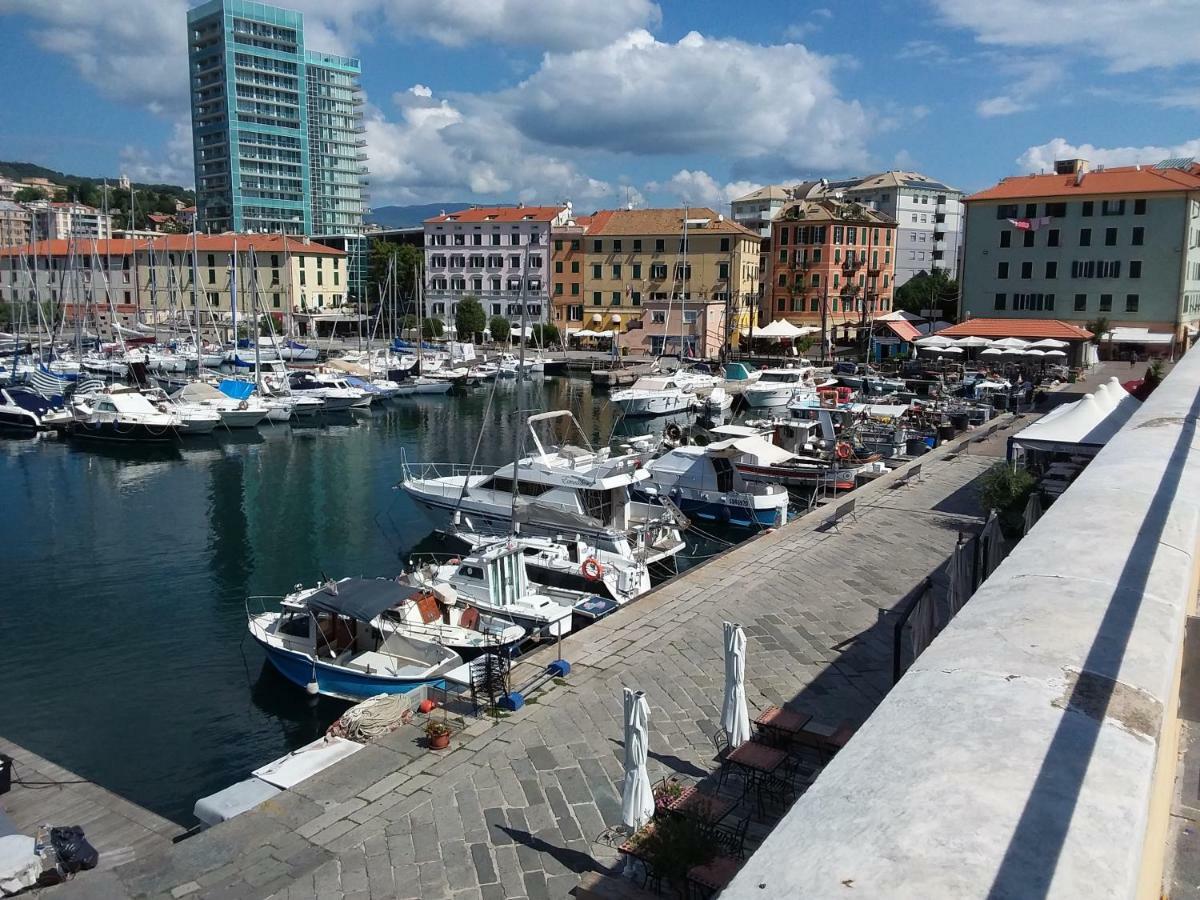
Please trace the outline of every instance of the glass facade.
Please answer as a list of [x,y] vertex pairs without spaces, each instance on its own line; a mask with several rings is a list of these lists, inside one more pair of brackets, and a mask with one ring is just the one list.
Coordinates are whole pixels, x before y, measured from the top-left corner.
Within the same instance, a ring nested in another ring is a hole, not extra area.
[[188,12],[189,57],[198,220],[201,230],[295,234],[361,233],[366,166],[359,60],[305,51],[302,14],[246,0],[213,0]]

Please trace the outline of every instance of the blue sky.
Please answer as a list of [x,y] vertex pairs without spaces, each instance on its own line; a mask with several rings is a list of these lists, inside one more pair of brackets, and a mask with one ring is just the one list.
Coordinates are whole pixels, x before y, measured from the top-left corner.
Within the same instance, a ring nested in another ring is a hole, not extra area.
[[[1200,153],[1200,43],[1196,24],[1200,0],[1062,0],[1058,2],[949,0],[819,3],[612,0],[299,0],[310,47],[354,54],[363,60],[373,204],[451,201],[572,201],[582,210],[620,204],[726,204],[731,197],[761,184],[821,175],[841,176],[898,167],[915,169],[969,191],[1076,153],[1110,165]],[[65,171],[192,183],[184,23],[187,0],[0,0],[0,32],[7,36],[0,60],[0,158],[34,161]]]

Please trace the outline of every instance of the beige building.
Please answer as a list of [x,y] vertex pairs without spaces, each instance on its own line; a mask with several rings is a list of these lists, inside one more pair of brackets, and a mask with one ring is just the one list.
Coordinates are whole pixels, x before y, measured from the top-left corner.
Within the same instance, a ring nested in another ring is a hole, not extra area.
[[570,312],[582,315],[582,321],[566,321],[568,330],[623,331],[622,344],[655,353],[679,353],[681,337],[686,354],[715,357],[738,331],[747,328],[758,285],[759,235],[708,208],[675,209],[603,210],[588,217],[583,243],[583,303]]
[[65,305],[68,320],[85,315],[105,329],[113,318],[120,324],[195,320],[197,306],[202,327],[208,334],[230,325],[235,295],[240,319],[256,307],[282,322],[288,320],[301,333],[316,333],[319,324],[357,320],[353,310],[346,310],[346,265],[344,252],[308,240],[256,235],[170,235],[148,240],[75,241],[57,240],[15,247],[0,247],[0,303],[29,301],[32,291],[42,300]]
[[29,210],[21,204],[7,200],[0,200],[0,246],[8,246],[28,244],[32,238],[32,216]]
[[87,205],[76,202],[58,202],[41,200],[27,204],[33,216],[33,233],[36,240],[51,240],[73,238],[88,238],[102,240],[112,238],[112,216]]

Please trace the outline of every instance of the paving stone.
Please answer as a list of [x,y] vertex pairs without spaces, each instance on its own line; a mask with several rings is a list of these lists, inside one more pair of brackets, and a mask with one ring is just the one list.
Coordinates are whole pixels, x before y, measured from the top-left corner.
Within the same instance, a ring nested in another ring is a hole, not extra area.
[[523,880],[529,900],[549,900],[550,895],[547,889],[545,873],[539,872],[526,872]]
[[487,845],[482,843],[475,843],[470,846],[470,852],[480,884],[489,884],[497,881],[498,877]]

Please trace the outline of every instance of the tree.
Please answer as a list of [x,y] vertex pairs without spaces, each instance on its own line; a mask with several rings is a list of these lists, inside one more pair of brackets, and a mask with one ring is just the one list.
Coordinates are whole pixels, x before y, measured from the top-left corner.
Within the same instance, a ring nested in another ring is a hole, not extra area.
[[444,326],[440,319],[434,318],[424,318],[422,325],[422,339],[429,340],[442,337],[444,330]]
[[504,342],[508,340],[511,332],[510,323],[503,317],[498,315],[492,317],[489,321],[488,328],[494,341],[499,342]]
[[1102,342],[1104,335],[1108,333],[1111,329],[1111,324],[1109,318],[1100,316],[1094,320],[1088,322],[1086,326],[1088,331],[1092,332],[1091,343],[1098,345]]
[[959,292],[959,284],[942,269],[935,269],[931,272],[920,272],[895,290],[892,308],[922,315],[924,310],[937,309],[941,317],[950,320],[956,318]]
[[455,314],[456,337],[461,341],[474,341],[480,339],[486,324],[486,316],[481,303],[477,298],[468,294],[459,301]]
[[560,336],[558,328],[553,323],[541,324],[531,325],[532,338],[536,346],[543,348],[549,347],[559,342]]
[[34,187],[25,187],[15,191],[14,198],[16,202],[32,202],[47,199],[47,194],[44,190]]
[[1005,462],[997,462],[982,475],[980,486],[980,501],[986,509],[996,511],[1003,531],[1010,537],[1020,536],[1023,526],[1023,515],[1028,498],[1037,488],[1036,480],[1026,469],[1014,467]]
[[[387,281],[390,260],[395,259],[396,293],[398,300],[398,311],[412,309],[415,301],[415,279],[423,263],[423,252],[420,247],[409,244],[398,244],[376,239],[371,241],[369,253],[369,276],[372,296],[377,302],[382,302],[382,292]],[[385,310],[385,315],[390,315],[391,310]]]

